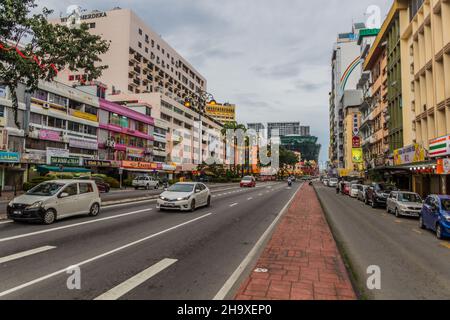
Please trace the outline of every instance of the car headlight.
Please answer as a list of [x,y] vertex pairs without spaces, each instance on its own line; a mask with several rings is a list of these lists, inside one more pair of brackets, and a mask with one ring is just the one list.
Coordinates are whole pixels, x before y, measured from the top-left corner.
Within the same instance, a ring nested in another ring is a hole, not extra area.
[[450,215],[444,215],[443,218],[448,222],[450,222]]
[[177,201],[182,201],[189,200],[190,196],[186,196],[188,197],[178,198],[177,197]]
[[31,205],[26,208],[28,209],[34,209],[41,208],[43,204],[43,201],[38,201],[36,202]]
[[166,198],[162,196],[158,197],[162,200],[166,200]]

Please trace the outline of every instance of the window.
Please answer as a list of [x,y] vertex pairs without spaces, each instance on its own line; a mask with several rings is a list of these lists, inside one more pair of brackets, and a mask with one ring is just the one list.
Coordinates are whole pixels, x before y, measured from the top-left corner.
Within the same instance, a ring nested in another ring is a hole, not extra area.
[[139,31],[139,35],[142,35],[143,33],[142,29],[139,29],[138,33]]
[[68,123],[68,129],[69,131],[78,132],[82,132],[82,125],[78,123],[70,121]]
[[42,115],[35,113],[31,113],[30,116],[30,123],[41,125],[42,125]]
[[141,48],[142,48],[142,43],[140,42],[138,42],[138,47]]
[[80,190],[80,194],[92,193],[94,191],[91,183],[80,183],[79,186]]
[[94,107],[87,105],[85,107],[85,113],[86,113],[97,116],[97,113],[98,109]]
[[157,50],[160,50],[160,45],[158,44],[157,46]]
[[145,47],[145,52],[148,53],[149,53],[149,51],[148,47]]
[[66,106],[67,104],[67,99],[63,97],[52,93],[48,93],[48,100],[49,102],[57,104],[62,106]]
[[64,120],[48,116],[48,124],[46,124],[50,127],[62,129],[65,129],[66,127],[66,121]]
[[40,100],[47,101],[48,95],[49,94],[45,91],[41,90],[36,90],[38,91],[34,92],[33,97],[38,99]]
[[91,126],[85,125],[84,126],[84,133],[86,134],[93,135],[97,135],[97,128]]
[[0,106],[0,117],[4,117],[5,116],[4,109],[5,111],[4,106]]
[[155,42],[154,44],[154,40],[151,40],[151,47],[154,48]]
[[69,75],[69,81],[74,81],[74,75]]
[[96,23],[90,23],[89,26],[91,29],[95,28],[96,27]]
[[62,191],[62,193],[66,193],[70,196],[74,196],[78,194],[77,185],[78,184],[72,184],[68,186]]
[[148,43],[149,43],[149,36],[147,35],[145,35],[145,42]]

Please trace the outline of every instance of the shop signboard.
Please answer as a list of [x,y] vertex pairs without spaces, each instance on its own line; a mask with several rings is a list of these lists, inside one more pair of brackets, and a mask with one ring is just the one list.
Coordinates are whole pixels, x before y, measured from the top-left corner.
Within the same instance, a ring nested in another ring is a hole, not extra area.
[[142,149],[128,147],[127,146],[126,151],[128,155],[128,156],[133,157],[141,158],[144,157],[144,150]]
[[396,166],[414,163],[422,162],[426,161],[427,156],[427,152],[425,150],[422,145],[417,144],[415,144],[404,148],[395,150],[394,153],[394,165]]
[[431,140],[430,143],[429,150],[430,148],[430,157],[440,157],[450,155],[450,135],[446,136]]
[[20,153],[12,152],[0,152],[0,163],[19,163],[20,161]]
[[160,169],[160,166],[156,163],[141,162],[129,161],[122,161],[122,167],[124,168],[133,169],[152,170],[156,170]]
[[361,140],[359,136],[354,136],[352,139],[352,147],[355,148],[361,148]]
[[450,159],[446,158],[447,159],[438,159],[437,162],[436,173],[439,174],[445,175],[450,174]]
[[47,147],[46,156],[46,162],[49,166],[51,163],[51,157],[64,157],[68,158],[69,156],[69,150],[67,149],[63,149],[53,148]]
[[116,168],[120,167],[121,164],[120,161],[115,161],[101,160],[97,160],[85,159],[84,162],[84,166],[89,167],[95,167],[112,168]]
[[60,157],[51,157],[51,165],[58,166],[72,167],[76,167],[80,166],[80,158]]
[[83,139],[85,140],[70,138],[69,141],[69,146],[71,147],[83,149],[92,150],[98,150],[98,142],[96,141],[89,140]]

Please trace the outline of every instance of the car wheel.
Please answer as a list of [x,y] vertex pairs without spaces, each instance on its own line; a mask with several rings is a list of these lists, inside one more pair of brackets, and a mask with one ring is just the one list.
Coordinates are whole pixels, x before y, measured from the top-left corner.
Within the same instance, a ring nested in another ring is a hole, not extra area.
[[154,187],[155,190],[159,189],[159,184],[155,185],[155,189]]
[[135,190],[138,190],[138,187],[134,187]]
[[426,229],[426,227],[423,220],[423,216],[421,215],[420,214],[419,221],[419,227],[422,229]]
[[442,240],[443,240],[442,232],[442,228],[440,224],[437,224],[436,229],[436,235],[437,239]]
[[396,207],[395,212],[395,216],[396,218],[400,218],[400,215],[398,210]]
[[53,209],[49,209],[44,213],[43,222],[44,224],[49,225],[54,223],[56,219],[56,213]]
[[190,211],[193,212],[195,211],[196,207],[195,199],[194,198],[191,202],[191,206]]
[[376,204],[375,200],[372,200],[371,202],[371,206],[372,208],[376,208]]
[[206,207],[210,207],[211,203],[211,196],[208,196]]
[[94,203],[91,207],[89,212],[89,216],[93,217],[98,216],[98,215],[100,211],[100,205],[98,203]]

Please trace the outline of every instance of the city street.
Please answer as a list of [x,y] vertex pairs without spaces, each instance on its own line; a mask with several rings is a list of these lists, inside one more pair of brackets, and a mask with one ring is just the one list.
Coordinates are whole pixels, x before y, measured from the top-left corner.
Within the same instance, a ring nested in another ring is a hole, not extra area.
[[[315,186],[326,215],[335,236],[344,249],[345,254],[350,261],[359,289],[363,290],[363,298],[378,299],[446,299],[450,296],[450,242],[437,240],[433,232],[419,229],[417,219],[405,218],[398,219],[393,215],[387,214],[385,209],[373,209],[361,202],[344,195],[336,195],[335,188],[329,188],[317,183]],[[381,268],[381,290],[367,290],[366,281],[368,277],[367,268],[374,265]]]
[[[283,182],[258,183],[257,188],[248,189],[232,188],[213,190],[212,207],[199,209],[195,213],[161,212],[156,210],[154,201],[108,207],[103,209],[98,218],[83,217],[63,220],[49,226],[0,222],[0,299],[213,299],[224,285],[292,197],[301,184],[295,184],[291,189]],[[81,290],[68,290],[67,281],[71,274],[66,273],[69,266],[79,266],[81,270]]]

